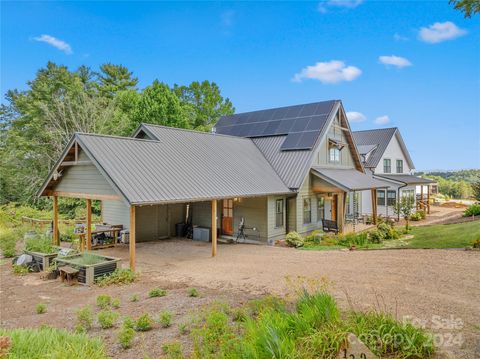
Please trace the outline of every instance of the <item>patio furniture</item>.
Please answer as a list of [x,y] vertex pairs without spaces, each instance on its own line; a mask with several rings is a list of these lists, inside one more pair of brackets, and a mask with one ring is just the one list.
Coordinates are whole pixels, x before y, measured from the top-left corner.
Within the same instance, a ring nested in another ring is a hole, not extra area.
[[329,220],[323,219],[322,222],[323,231],[328,232],[333,232],[337,234],[339,231],[338,226],[336,221]]

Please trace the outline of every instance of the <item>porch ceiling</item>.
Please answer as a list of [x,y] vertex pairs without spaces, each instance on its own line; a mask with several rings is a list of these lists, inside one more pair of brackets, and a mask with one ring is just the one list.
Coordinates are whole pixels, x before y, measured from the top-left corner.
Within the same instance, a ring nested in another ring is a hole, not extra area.
[[390,187],[390,184],[385,181],[378,180],[369,175],[363,173],[355,169],[334,169],[317,167],[313,166],[311,172],[316,176],[332,184],[333,185],[346,191],[356,191]]

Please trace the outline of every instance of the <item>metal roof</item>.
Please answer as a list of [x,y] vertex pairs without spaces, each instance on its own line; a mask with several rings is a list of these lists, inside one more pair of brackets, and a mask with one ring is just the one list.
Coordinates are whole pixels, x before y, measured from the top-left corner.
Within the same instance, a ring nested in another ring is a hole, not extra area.
[[366,155],[372,151],[377,148],[377,145],[358,145],[357,143],[357,148],[359,152],[359,154],[364,155]]
[[314,166],[312,169],[312,173],[322,179],[334,185],[347,191],[364,190],[375,188],[386,188],[392,186],[388,183],[374,178],[371,175],[365,174],[355,169],[335,169],[318,167]]
[[419,184],[419,185],[424,184],[429,184],[438,183],[435,181],[430,179],[418,177],[413,175],[403,174],[375,174],[375,177],[384,178],[382,179],[397,181],[395,182],[400,182],[408,185]]
[[199,132],[156,126],[149,126],[154,127],[159,140],[146,140],[131,138],[85,134],[76,134],[75,137],[82,148],[111,180],[130,204],[148,204],[196,201],[225,198],[258,196],[289,193],[288,189],[252,141],[247,139],[225,136],[220,136]]
[[337,100],[331,100],[319,102],[276,108],[262,110],[242,113],[221,117],[215,126],[215,130],[217,133],[249,138],[275,136],[284,136],[280,149],[284,151],[291,150],[309,150],[314,147],[321,133],[331,114],[336,109],[336,105],[341,102]]
[[281,151],[282,144],[286,136],[273,136],[269,137],[252,138],[252,140],[262,153],[283,181],[289,188],[296,189],[300,187],[303,182],[306,173],[308,173],[309,168],[313,151]]

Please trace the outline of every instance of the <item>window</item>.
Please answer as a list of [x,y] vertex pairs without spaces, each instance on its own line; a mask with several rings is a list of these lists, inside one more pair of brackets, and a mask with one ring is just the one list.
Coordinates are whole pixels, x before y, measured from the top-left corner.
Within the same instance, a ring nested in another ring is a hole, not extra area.
[[329,152],[329,162],[334,163],[336,163],[340,162],[340,150],[336,147],[330,147]]
[[403,173],[403,160],[396,160],[396,173]]
[[275,223],[275,227],[281,227],[283,226],[284,216],[284,201],[283,199],[280,199],[276,200],[276,212]]
[[390,206],[394,206],[396,201],[396,191],[392,190],[388,190],[387,193],[387,205]]
[[391,173],[391,159],[384,159],[383,161],[384,169],[384,173]]
[[310,223],[311,223],[311,199],[309,198],[305,198],[303,201],[303,221],[305,224]]
[[325,215],[324,209],[325,205],[325,198],[320,196],[318,196],[317,199],[317,221],[320,221],[324,219]]
[[409,197],[413,198],[415,193],[415,190],[411,189],[413,190],[402,190],[402,197]]
[[383,190],[379,190],[377,193],[377,205],[385,205],[385,191]]

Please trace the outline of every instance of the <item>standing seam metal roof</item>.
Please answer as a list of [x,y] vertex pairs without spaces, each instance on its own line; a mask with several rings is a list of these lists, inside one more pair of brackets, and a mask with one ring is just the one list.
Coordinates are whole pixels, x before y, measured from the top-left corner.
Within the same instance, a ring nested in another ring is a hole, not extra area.
[[370,168],[374,168],[377,166],[391,139],[396,132],[398,128],[388,128],[384,129],[379,129],[359,131],[352,132],[355,141],[358,147],[370,145],[377,145],[377,147],[369,156],[367,161],[363,166]]
[[248,139],[225,136],[219,136],[170,128],[158,128],[159,141],[85,134],[76,134],[78,141],[103,169],[131,204],[140,204],[197,201],[218,198],[242,197],[289,193],[290,191],[281,180],[256,146]]

